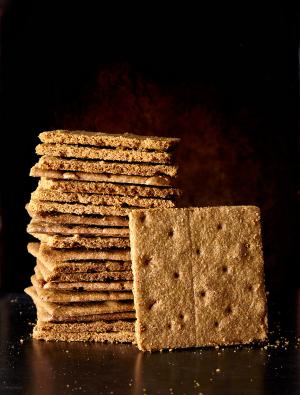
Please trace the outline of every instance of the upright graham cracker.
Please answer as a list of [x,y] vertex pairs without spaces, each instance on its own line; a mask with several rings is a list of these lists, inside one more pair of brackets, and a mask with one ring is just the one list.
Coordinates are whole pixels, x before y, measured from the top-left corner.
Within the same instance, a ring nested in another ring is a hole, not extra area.
[[134,278],[134,295],[137,318],[136,333],[138,347],[142,350],[154,350],[173,348],[216,345],[245,344],[257,340],[265,340],[267,332],[266,299],[265,295],[259,209],[252,206],[239,206],[235,207],[215,207],[205,208],[137,210],[129,214],[131,249]]

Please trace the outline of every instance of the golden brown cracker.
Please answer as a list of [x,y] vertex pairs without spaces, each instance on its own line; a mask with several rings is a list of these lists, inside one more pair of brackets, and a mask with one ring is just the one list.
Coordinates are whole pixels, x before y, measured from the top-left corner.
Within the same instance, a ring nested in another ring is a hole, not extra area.
[[186,209],[169,209],[139,210],[130,214],[130,232],[134,279],[134,293],[137,316],[136,336],[139,348],[145,350],[168,348],[249,343],[256,340],[265,340],[267,331],[266,304],[264,281],[259,209],[252,206],[235,206]]
[[134,175],[151,177],[162,176],[176,177],[179,168],[175,166],[156,164],[131,163],[115,162],[108,162],[93,160],[70,159],[51,156],[42,156],[38,161],[37,165],[40,169],[49,170],[74,171],[79,171],[91,173],[104,173],[122,175]]
[[168,152],[146,151],[101,148],[89,146],[83,146],[64,144],[43,143],[36,146],[36,153],[39,155],[48,155],[67,158],[94,159],[107,161],[128,162],[147,163],[168,164],[172,164],[172,154]]
[[121,134],[97,132],[83,131],[57,130],[46,131],[39,134],[40,140],[44,143],[69,144],[84,145],[89,145],[101,147],[108,147],[147,150],[156,150],[163,151],[175,148],[178,144],[180,140],[179,138],[175,138],[139,135],[131,133],[125,133]]

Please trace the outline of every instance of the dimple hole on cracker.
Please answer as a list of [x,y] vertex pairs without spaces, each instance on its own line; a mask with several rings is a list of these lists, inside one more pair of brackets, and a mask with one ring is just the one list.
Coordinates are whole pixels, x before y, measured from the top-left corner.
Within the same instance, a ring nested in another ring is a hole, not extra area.
[[174,278],[178,279],[179,277],[179,273],[178,272],[174,272],[173,277],[174,275]]
[[198,248],[197,247],[196,251],[195,251],[197,255],[200,255],[200,249]]
[[151,301],[148,305],[148,310],[151,310],[156,303],[156,301]]
[[217,321],[214,322],[214,327],[217,328],[219,327],[219,322]]
[[232,313],[232,309],[231,306],[227,306],[225,310],[225,313],[228,315]]
[[228,271],[228,267],[225,265],[222,266],[222,271],[223,273],[227,273]]
[[206,293],[203,289],[201,292],[200,290],[200,295],[201,297],[205,297],[206,295]]
[[168,232],[168,236],[171,237],[173,237],[174,233],[174,230],[172,229],[171,228]]
[[143,256],[142,262],[144,266],[148,266],[150,263],[152,259],[151,257],[145,256],[144,258]]
[[169,329],[171,329],[171,324],[169,322],[167,325],[168,330]]
[[221,230],[222,229],[222,225],[223,224],[219,223],[217,225],[217,230]]
[[144,212],[142,212],[139,217],[141,223],[144,223],[146,218],[146,216]]
[[253,291],[253,286],[251,285],[247,285],[247,290],[251,292]]
[[181,312],[181,314],[179,314],[179,318],[180,320],[184,320],[184,316]]

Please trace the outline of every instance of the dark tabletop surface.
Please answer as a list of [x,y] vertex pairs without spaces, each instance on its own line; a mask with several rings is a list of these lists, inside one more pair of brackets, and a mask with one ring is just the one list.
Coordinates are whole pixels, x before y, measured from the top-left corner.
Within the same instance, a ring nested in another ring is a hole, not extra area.
[[16,294],[2,296],[0,300],[0,394],[45,394],[49,395],[72,394],[199,394],[300,394],[300,291],[287,292],[283,291],[268,297],[272,302],[269,307],[270,333],[269,342],[261,346],[194,349],[149,354],[140,352],[132,345],[121,345],[53,342],[33,341],[30,336],[35,318],[35,309],[26,295]]

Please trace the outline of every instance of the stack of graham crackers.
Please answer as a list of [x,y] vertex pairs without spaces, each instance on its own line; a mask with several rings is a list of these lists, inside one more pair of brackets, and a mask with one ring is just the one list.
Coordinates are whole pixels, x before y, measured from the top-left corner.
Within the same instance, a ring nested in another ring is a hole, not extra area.
[[178,168],[173,165],[174,157],[173,153],[179,140],[175,138],[146,137],[128,134],[118,135],[87,132],[52,131],[40,133],[42,143],[36,147],[36,153],[43,156],[31,170],[31,176],[40,177],[39,184],[26,208],[32,219],[28,227],[28,232],[40,241],[28,244],[28,250],[36,259],[35,273],[32,277],[32,286],[25,290],[32,298],[37,308],[37,322],[32,335],[36,338],[46,340],[132,342],[135,337],[134,330],[135,312],[132,293],[133,277],[131,268],[128,217],[129,213],[137,208],[173,208],[179,191],[173,187]]

